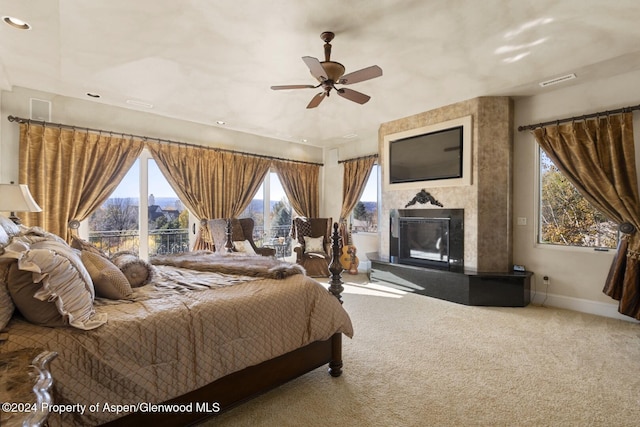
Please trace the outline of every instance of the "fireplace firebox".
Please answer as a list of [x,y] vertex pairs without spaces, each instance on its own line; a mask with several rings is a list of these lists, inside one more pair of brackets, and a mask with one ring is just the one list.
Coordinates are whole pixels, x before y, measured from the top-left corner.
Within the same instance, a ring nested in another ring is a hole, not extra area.
[[440,269],[449,270],[463,267],[464,251],[464,230],[463,225],[464,209],[415,209],[413,210],[398,210],[398,216],[392,216],[391,230],[390,253],[392,259],[397,259],[397,263]]

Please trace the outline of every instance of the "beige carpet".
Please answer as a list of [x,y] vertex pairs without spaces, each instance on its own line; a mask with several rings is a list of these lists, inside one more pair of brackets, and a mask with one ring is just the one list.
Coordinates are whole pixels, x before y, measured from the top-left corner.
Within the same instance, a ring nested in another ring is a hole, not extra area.
[[640,426],[640,324],[562,310],[532,306],[524,308],[469,307],[413,294],[407,294],[376,284],[347,284],[350,278],[363,276],[345,276],[344,305],[354,321],[354,339],[344,338],[344,374],[339,378],[331,378],[322,367],[203,424],[207,426],[585,426]]

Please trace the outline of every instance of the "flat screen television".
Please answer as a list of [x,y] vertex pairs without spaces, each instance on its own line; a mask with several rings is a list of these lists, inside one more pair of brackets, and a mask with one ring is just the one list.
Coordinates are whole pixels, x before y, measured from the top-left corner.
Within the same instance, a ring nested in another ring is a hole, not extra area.
[[472,116],[467,116],[422,127],[385,135],[383,151],[384,183],[386,189],[399,190],[405,190],[417,188],[465,185],[472,185],[472,146],[471,142],[472,128]]
[[463,125],[452,128],[390,141],[389,145],[390,183],[399,183],[445,179],[461,178],[463,174]]

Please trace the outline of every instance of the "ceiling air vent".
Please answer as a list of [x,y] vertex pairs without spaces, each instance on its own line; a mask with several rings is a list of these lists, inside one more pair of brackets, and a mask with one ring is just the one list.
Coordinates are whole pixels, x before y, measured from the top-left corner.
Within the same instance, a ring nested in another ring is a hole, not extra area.
[[542,82],[538,83],[541,87],[545,87],[557,84],[576,78],[576,75],[573,73],[562,76]]

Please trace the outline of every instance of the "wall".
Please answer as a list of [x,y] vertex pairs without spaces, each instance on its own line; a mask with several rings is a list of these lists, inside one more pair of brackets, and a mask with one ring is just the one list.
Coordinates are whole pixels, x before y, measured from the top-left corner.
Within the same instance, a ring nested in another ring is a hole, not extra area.
[[[533,271],[534,302],[540,303],[544,300],[546,305],[561,307],[629,320],[633,319],[617,314],[617,302],[601,293],[615,252],[597,252],[587,249],[575,249],[536,244],[537,216],[537,144],[529,132],[516,132],[514,139],[514,164],[516,172],[514,176],[514,218],[526,218],[527,225],[514,225],[514,263],[525,265],[527,269]],[[550,91],[543,91],[538,95],[515,101],[515,126],[533,124],[551,120],[571,117],[639,104],[640,98],[640,70],[586,84],[579,84]],[[634,115],[634,133],[637,148],[640,134],[640,116],[637,111]],[[542,282],[545,274],[551,279],[548,291]],[[636,148],[636,163],[640,165],[638,158],[640,149]]]
[[[326,217],[330,217],[337,221],[341,212],[343,179],[343,166],[337,160],[345,160],[366,155],[374,154],[378,152],[378,144],[377,140],[360,140],[358,139],[341,144],[326,150],[325,149],[324,168],[324,186],[323,203],[321,209],[321,216]],[[378,233],[364,233],[360,232],[352,234],[353,243],[357,250],[357,256],[360,262],[358,270],[363,273],[370,269],[370,264],[366,255],[367,253],[378,252]]]
[[18,87],[14,87],[12,91],[1,91],[0,111],[2,123],[0,127],[1,136],[0,151],[0,182],[8,182],[18,178],[18,156],[19,124],[7,122],[9,114],[29,119],[29,99],[34,98],[52,101],[52,114],[51,121],[66,124],[134,134],[241,151],[278,157],[283,157],[281,153],[287,153],[287,158],[321,163],[323,159],[323,152],[321,148],[242,133],[215,126],[210,126],[158,116],[147,112],[108,106],[98,102],[79,100]]
[[[511,219],[512,143],[513,116],[511,99],[504,97],[481,97],[382,124],[379,131],[379,153],[381,164],[387,161],[383,141],[386,135],[435,124],[466,116],[472,115],[472,184],[468,185],[426,188],[446,209],[464,209],[464,263],[465,267],[485,271],[508,271],[512,265],[512,223]],[[415,183],[415,188],[408,190],[387,189],[384,185],[385,176],[383,167],[382,172],[383,187],[382,192],[379,252],[383,256],[389,256],[389,218],[391,209],[402,209],[425,184]],[[413,205],[413,209],[436,208],[431,205]]]

